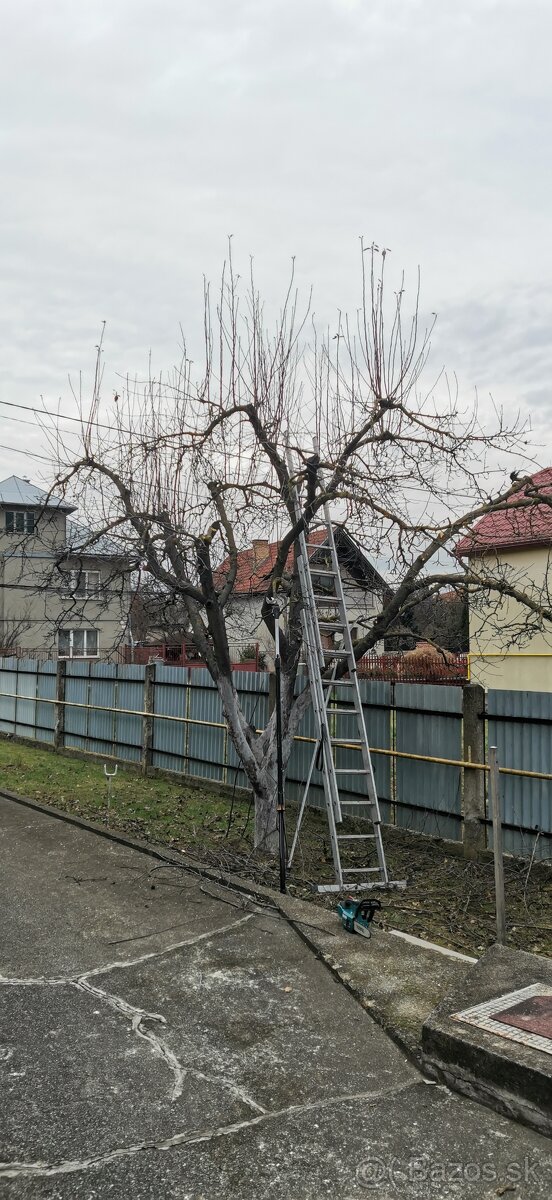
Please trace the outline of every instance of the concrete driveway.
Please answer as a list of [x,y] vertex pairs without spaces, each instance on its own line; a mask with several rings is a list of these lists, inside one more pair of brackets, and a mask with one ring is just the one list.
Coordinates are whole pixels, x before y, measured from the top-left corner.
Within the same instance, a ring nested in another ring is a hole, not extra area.
[[243,1200],[379,1197],[548,1197],[552,1192],[552,1161],[549,1141],[423,1080],[396,1047],[275,911],[172,867],[162,868],[146,855],[1,798],[0,831],[2,929],[0,959],[1,1195],[17,1197],[212,1200],[223,1196]]

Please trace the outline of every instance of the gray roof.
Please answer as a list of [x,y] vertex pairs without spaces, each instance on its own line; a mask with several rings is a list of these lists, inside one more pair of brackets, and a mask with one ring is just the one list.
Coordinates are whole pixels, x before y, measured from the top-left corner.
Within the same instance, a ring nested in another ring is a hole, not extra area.
[[10,505],[28,507],[54,508],[67,513],[76,512],[76,506],[70,504],[61,498],[44,491],[25,479],[13,475],[0,482],[0,505]]
[[120,543],[102,532],[96,533],[88,527],[69,521],[66,528],[65,552],[76,557],[101,557],[116,558],[131,562],[135,559],[139,561],[137,552],[126,548]]

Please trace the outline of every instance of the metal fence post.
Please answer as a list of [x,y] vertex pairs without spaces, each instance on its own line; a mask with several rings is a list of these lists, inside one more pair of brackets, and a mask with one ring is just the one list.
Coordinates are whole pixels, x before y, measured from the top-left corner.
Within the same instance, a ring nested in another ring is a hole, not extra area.
[[496,747],[492,745],[489,749],[490,780],[489,787],[492,814],[496,912],[497,934],[497,943],[506,944],[506,927],[504,873],[502,822],[500,803],[500,781]]
[[55,751],[64,747],[65,727],[65,709],[67,666],[65,659],[58,659],[56,665],[55,705],[54,706],[54,731],[53,744]]
[[142,774],[146,776],[152,763],[153,743],[153,723],[156,663],[149,663],[145,666],[144,687],[144,711],[142,737],[141,770]]
[[15,683],[14,704],[13,729],[13,734],[16,735],[17,733],[18,701],[19,693],[19,682],[20,678],[19,669],[19,659],[16,659],[15,675],[16,675]]
[[[485,847],[485,772],[480,770],[464,768],[462,804],[463,818],[463,846],[464,856],[468,858],[476,858]],[[480,684],[470,684],[463,689],[463,757],[465,761],[485,764],[485,690]]]

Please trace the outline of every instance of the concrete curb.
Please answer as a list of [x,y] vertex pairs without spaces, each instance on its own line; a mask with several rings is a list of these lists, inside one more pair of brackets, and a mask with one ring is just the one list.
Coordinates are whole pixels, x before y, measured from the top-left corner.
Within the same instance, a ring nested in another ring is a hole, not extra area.
[[552,960],[523,951],[495,944],[481,958],[466,979],[429,1015],[422,1032],[423,1066],[430,1077],[514,1120],[520,1121],[548,1137],[552,1137],[552,1058],[543,1048],[531,1044],[531,1032],[522,1034],[528,1040],[518,1041],[499,1036],[501,1025],[493,1026],[492,1020],[482,1027],[458,1019],[458,1014],[477,1006],[492,1003],[495,1013],[507,1008],[506,997],[532,985],[542,985],[542,993],[552,987]]
[[[273,906],[291,926],[306,945],[418,1069],[422,1068],[421,1034],[423,1021],[450,985],[450,973],[471,970],[470,961],[461,956],[445,957],[442,949],[423,942],[417,947],[414,937],[405,942],[389,933],[379,932],[368,942],[343,931],[334,914],[288,895],[284,895],[253,880],[214,868],[184,854],[111,829],[71,813],[0,788],[0,797],[145,854],[158,861],[173,864],[191,873]],[[396,1019],[396,1004],[386,1002],[389,994],[384,978],[379,1000],[374,994],[378,991],[375,980],[381,983],[381,975],[388,971],[390,959],[392,981],[396,990],[407,995],[410,980],[422,981],[422,1006],[426,1010],[414,1024]],[[430,986],[427,1000],[423,989],[428,987],[431,967],[432,979],[444,972],[444,984],[437,992]],[[369,946],[371,957],[366,956]]]

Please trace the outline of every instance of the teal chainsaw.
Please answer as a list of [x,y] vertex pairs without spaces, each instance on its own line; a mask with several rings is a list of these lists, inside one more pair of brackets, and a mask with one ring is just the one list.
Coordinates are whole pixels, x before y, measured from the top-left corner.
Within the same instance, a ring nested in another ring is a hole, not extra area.
[[367,938],[371,937],[370,925],[372,924],[376,912],[381,911],[381,902],[375,898],[357,900],[350,896],[338,904],[337,911],[342,920],[343,926],[347,931],[359,934]]

